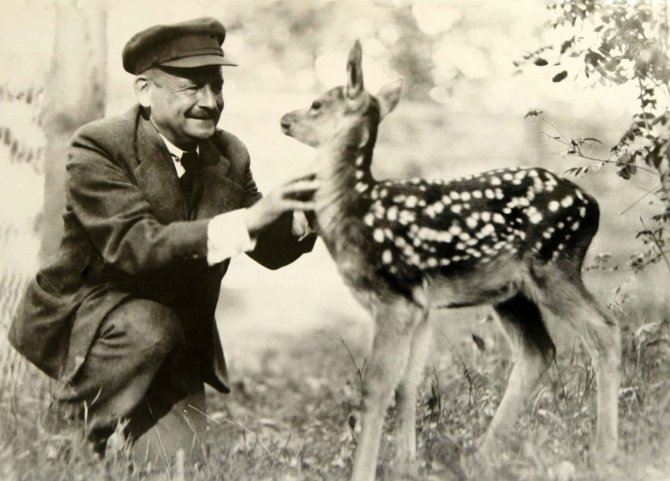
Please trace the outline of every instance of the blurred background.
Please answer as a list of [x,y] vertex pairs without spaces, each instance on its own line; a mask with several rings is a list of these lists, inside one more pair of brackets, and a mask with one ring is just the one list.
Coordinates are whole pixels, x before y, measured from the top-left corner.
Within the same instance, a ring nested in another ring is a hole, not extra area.
[[[558,84],[550,80],[559,72],[552,64],[519,72],[513,63],[556,34],[547,26],[548,12],[543,1],[447,0],[238,1],[118,0],[113,2],[0,0],[0,172],[0,250],[2,275],[0,331],[6,329],[22,287],[39,265],[41,236],[48,243],[58,242],[60,200],[47,192],[62,180],[63,151],[48,147],[47,141],[67,135],[48,109],[88,95],[94,110],[88,116],[118,115],[133,106],[132,77],[121,68],[121,49],[132,34],[153,24],[177,22],[204,15],[219,18],[229,30],[223,48],[240,66],[224,68],[226,107],[220,126],[242,138],[251,152],[253,175],[264,190],[308,165],[313,151],[280,134],[279,121],[282,113],[308,105],[316,94],[344,82],[346,56],[355,38],[362,40],[366,88],[372,92],[401,76],[405,82],[400,106],[382,125],[373,168],[377,178],[449,177],[507,166],[542,166],[558,173],[589,162],[565,155],[565,147],[546,136],[595,137],[604,143],[594,154],[603,156],[627,128],[637,101],[634,87],[596,87],[577,74]],[[237,367],[254,368],[269,351],[281,354],[284,343],[308,342],[311,335],[326,335],[364,349],[371,337],[366,315],[345,290],[321,242],[312,253],[283,270],[270,273],[243,256],[234,259],[223,286],[218,319],[233,378]],[[612,173],[585,176],[575,180],[599,199],[603,210],[601,230],[590,252],[589,263],[599,254],[611,254],[614,264],[623,263],[635,248],[635,234],[648,207],[644,201],[629,209],[655,180],[639,176],[627,183]],[[668,271],[652,267],[643,274],[654,283],[593,271],[586,274],[588,284],[605,300],[624,283],[632,299],[643,297],[641,316],[658,316],[667,303]],[[438,314],[451,328],[441,337],[457,347],[476,331],[485,337],[486,327],[470,321],[486,318],[486,310]],[[73,81],[54,89],[58,69],[68,69]],[[524,117],[532,109],[544,111],[545,117]],[[71,8],[87,10],[78,21]],[[0,356],[9,356],[2,336]]]

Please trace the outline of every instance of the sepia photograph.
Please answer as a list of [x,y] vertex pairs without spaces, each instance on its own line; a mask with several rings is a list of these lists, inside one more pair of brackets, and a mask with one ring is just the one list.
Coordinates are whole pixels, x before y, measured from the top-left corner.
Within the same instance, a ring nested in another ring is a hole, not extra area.
[[0,481],[670,481],[670,5],[665,0],[0,0],[0,247]]

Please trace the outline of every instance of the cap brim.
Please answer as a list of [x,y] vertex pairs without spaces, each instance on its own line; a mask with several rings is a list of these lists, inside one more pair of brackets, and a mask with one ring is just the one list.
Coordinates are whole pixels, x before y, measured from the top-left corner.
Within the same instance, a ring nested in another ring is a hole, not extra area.
[[179,68],[194,68],[213,65],[230,66],[237,66],[237,64],[222,56],[213,54],[211,55],[206,55],[192,56],[163,62],[159,65],[170,67]]

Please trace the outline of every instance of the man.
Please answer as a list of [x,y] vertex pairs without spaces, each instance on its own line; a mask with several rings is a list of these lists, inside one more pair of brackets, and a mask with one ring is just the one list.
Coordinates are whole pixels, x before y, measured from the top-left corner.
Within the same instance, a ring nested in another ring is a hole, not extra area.
[[233,65],[222,53],[225,29],[216,19],[204,18],[175,24],[154,26],[131,37],[122,53],[124,69],[135,76],[134,89],[139,105],[122,117],[99,120],[82,127],[73,136],[67,164],[67,204],[64,216],[64,234],[59,251],[30,284],[9,332],[10,342],[28,359],[60,383],[50,413],[60,424],[86,419],[87,436],[97,454],[104,454],[106,441],[121,420],[127,421],[125,432],[135,441],[170,412],[179,418],[164,435],[179,438],[181,429],[189,435],[194,421],[180,418],[186,400],[204,408],[204,381],[223,393],[229,390],[223,353],[214,317],[222,277],[226,271],[230,257],[244,251],[261,264],[274,270],[291,262],[313,247],[314,235],[309,233],[301,211],[312,208],[310,203],[297,200],[315,189],[315,181],[295,179],[278,187],[262,198],[251,175],[247,149],[234,135],[216,128],[224,106],[222,66]]

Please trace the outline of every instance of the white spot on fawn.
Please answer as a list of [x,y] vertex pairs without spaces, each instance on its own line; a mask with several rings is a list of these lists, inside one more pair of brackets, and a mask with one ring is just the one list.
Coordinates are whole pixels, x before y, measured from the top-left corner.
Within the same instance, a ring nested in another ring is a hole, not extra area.
[[453,238],[452,234],[446,231],[441,231],[440,233],[439,231],[436,240],[440,242],[446,243],[450,243],[451,242]]
[[484,193],[486,198],[491,199],[493,199],[495,196],[494,191],[491,189],[486,189]]
[[487,224],[481,229],[480,233],[484,236],[492,235],[496,231],[495,227],[491,224]]
[[387,216],[388,220],[393,222],[397,220],[398,213],[398,209],[397,206],[392,206],[388,209],[387,214]]
[[408,208],[412,208],[416,207],[418,201],[417,197],[412,195],[412,196],[407,197],[405,204]]
[[472,192],[472,197],[476,199],[481,199],[482,197],[482,192],[480,190],[476,190]]
[[579,209],[579,213],[580,217],[584,218],[586,215],[586,208],[584,207],[580,207]]
[[381,228],[376,228],[373,233],[373,237],[376,242],[381,243],[384,241],[384,233]]
[[526,213],[531,223],[536,224],[542,221],[543,217],[541,213],[533,206],[531,206],[527,209]]
[[374,215],[371,213],[367,213],[364,217],[364,222],[367,226],[371,227],[374,223]]
[[465,202],[469,201],[471,198],[471,194],[468,192],[465,192],[461,193],[461,200]]
[[477,224],[477,222],[473,216],[469,216],[471,217],[466,218],[465,222],[468,228],[472,229],[476,228]]
[[556,201],[553,200],[549,202],[548,207],[550,211],[555,212],[557,211],[559,207],[559,203]]
[[572,224],[571,228],[573,231],[577,231],[579,228],[579,221],[577,221]]
[[461,227],[457,225],[453,224],[449,229],[449,233],[455,236],[459,235],[462,231]]
[[500,224],[504,224],[505,223],[505,219],[504,218],[501,214],[497,213],[496,212],[493,216],[493,221]]
[[451,198],[451,199],[455,200],[459,200],[460,198],[460,197],[459,193],[453,191],[449,194]]
[[565,208],[570,207],[573,203],[573,198],[570,196],[566,196],[565,198],[561,200],[561,205]]
[[406,210],[402,210],[399,217],[399,221],[402,225],[406,225],[411,223],[415,221],[416,217],[412,212]]
[[501,180],[497,177],[494,176],[490,178],[490,185],[495,186],[501,185]]
[[390,250],[385,250],[383,253],[382,257],[382,261],[386,264],[390,264],[393,260],[393,258],[392,254]]
[[454,204],[456,205],[452,205],[450,209],[453,213],[458,214],[462,211],[462,206],[459,204]]

